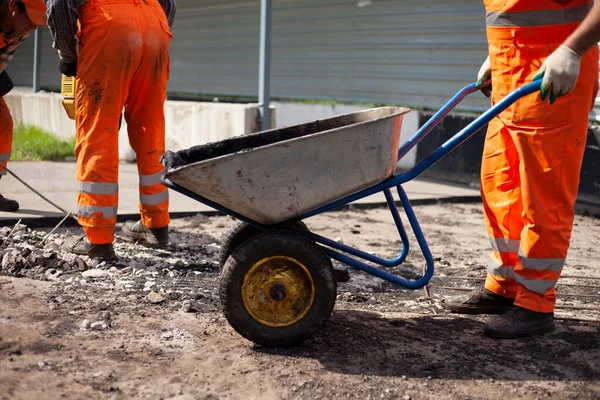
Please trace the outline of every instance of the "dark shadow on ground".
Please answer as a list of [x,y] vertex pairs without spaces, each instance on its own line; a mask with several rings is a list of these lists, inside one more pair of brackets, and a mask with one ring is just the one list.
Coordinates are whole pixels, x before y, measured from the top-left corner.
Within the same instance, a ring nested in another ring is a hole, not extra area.
[[420,378],[465,380],[470,379],[490,379],[510,381],[553,381],[557,380],[576,381],[600,381],[600,323],[584,326],[574,323],[560,322],[556,332],[543,337],[501,341],[487,338],[483,334],[483,320],[455,316],[434,317],[422,316],[417,318],[395,319],[383,318],[375,313],[360,311],[342,310],[335,312],[323,329],[300,346],[284,349],[268,349],[255,346],[256,351],[294,357],[305,357],[319,360],[325,369],[338,373],[355,375],[402,376]]

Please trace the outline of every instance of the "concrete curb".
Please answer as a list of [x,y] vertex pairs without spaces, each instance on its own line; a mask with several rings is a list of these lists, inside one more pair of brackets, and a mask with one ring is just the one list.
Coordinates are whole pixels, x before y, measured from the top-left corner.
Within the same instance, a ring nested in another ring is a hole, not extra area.
[[[413,206],[420,206],[436,204],[467,203],[471,204],[481,202],[481,196],[457,196],[450,197],[423,199],[418,199],[409,202]],[[54,228],[65,216],[45,216],[47,217],[29,218],[22,218],[20,223],[30,228],[39,229]],[[387,204],[379,202],[371,203],[352,203],[337,208],[331,211],[372,209],[381,208],[386,208]],[[186,212],[176,212],[170,213],[171,219],[178,219],[199,215],[208,216],[206,217],[226,215],[218,210],[212,211]],[[139,219],[139,214],[123,214],[117,216],[117,223],[122,223],[128,220],[135,220]],[[14,226],[19,221],[19,217],[12,219],[5,219],[1,221],[2,226]],[[80,227],[74,219],[69,218],[63,223],[62,227]],[[401,208],[401,203],[396,200],[396,205]]]
[[[417,199],[409,202],[413,207],[438,204],[466,204],[481,203],[481,195],[473,196],[458,196],[423,199]],[[48,217],[28,218],[22,218],[20,223],[28,226],[29,228],[40,229],[53,228],[62,220],[63,216],[46,216]],[[576,211],[576,215],[588,216],[600,218],[600,202],[584,200],[578,200],[575,206]],[[375,202],[371,203],[352,203],[337,208],[331,211],[356,210],[364,210],[382,208],[387,208],[387,204],[380,202]],[[171,219],[179,219],[199,215],[210,217],[213,216],[221,216],[226,214],[216,210],[209,211],[189,212],[174,212],[170,213]],[[128,220],[137,220],[140,214],[123,214],[117,216],[117,222],[122,223]],[[13,219],[5,219],[1,221],[1,226],[13,226],[19,221],[18,217]],[[62,226],[65,227],[80,227],[74,219],[67,219]],[[402,209],[400,202],[396,200],[395,204]]]

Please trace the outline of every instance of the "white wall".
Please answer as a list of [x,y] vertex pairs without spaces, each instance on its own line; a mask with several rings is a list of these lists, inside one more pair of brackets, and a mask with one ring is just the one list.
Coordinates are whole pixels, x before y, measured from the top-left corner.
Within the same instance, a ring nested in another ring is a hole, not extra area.
[[[207,103],[197,102],[167,101],[165,105],[166,135],[166,148],[170,150],[178,150],[209,142],[258,131],[259,127],[257,123],[258,109],[256,104]],[[23,122],[24,124],[37,126],[64,139],[69,139],[75,137],[75,124],[73,120],[69,119],[62,105],[62,96],[57,93],[49,93],[43,92],[35,94],[30,91],[16,89],[4,97],[12,114],[15,123]],[[131,161],[135,159],[135,155],[128,142],[127,127],[124,119],[119,135],[119,156],[121,160]],[[271,109],[271,126],[275,125],[276,111]]]
[[[166,101],[165,106],[166,134],[166,148],[174,151],[202,144],[259,131],[257,121],[258,109],[256,104],[210,103],[185,101]],[[13,90],[5,99],[16,123],[21,122],[27,125],[35,125],[64,139],[69,139],[75,136],[75,122],[68,118],[62,106],[62,96],[56,93],[47,93],[43,92],[36,94],[26,90]],[[368,106],[352,105],[334,105],[276,102],[271,106],[271,126],[278,127],[299,124],[365,109]],[[404,144],[418,128],[418,112],[412,112],[404,116],[400,142]],[[128,142],[126,122],[124,120],[119,136],[119,156],[121,160],[131,161],[135,159],[135,155]],[[399,161],[398,167],[411,168],[416,162],[416,148]]]

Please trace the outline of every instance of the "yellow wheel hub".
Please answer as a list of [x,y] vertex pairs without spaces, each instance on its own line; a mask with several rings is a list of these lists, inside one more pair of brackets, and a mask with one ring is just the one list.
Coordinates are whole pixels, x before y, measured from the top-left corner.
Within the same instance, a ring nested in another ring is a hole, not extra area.
[[290,326],[302,319],[308,312],[313,304],[315,292],[314,283],[310,273],[305,266],[294,258],[282,256],[275,256],[263,259],[254,264],[245,276],[241,291],[244,306],[246,310],[257,322],[270,327],[285,327]]

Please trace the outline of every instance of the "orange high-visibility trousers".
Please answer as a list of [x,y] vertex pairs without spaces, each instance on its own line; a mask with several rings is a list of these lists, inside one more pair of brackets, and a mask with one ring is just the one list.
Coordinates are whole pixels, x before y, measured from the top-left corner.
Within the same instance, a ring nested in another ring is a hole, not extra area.
[[[13,120],[7,105],[3,97],[0,97],[0,164],[6,166],[10,158],[12,146],[13,134]],[[0,167],[0,177],[7,174],[6,170]]]
[[[598,49],[594,48],[583,57],[578,82],[573,92],[559,99],[552,105],[540,100],[539,93],[523,98],[490,122],[484,146],[481,175],[481,190],[488,232],[493,250],[486,280],[485,287],[495,293],[516,299],[514,304],[538,312],[553,312],[556,295],[555,286],[564,266],[570,242],[579,177],[588,129],[588,115],[593,105],[598,83]],[[493,104],[513,90],[531,81],[545,60],[575,29],[591,7],[593,1],[511,0],[485,0],[489,54],[492,68]]]
[[160,158],[165,150],[165,133],[164,104],[170,65],[169,48],[171,33],[165,14],[157,0],[92,0],[84,3],[79,11],[80,31],[79,36],[78,81],[76,96],[76,144],[79,223],[84,229],[90,243],[97,244],[111,243],[114,238],[118,200],[118,133],[121,113],[124,107],[130,144],[135,151],[139,175],[139,207],[143,225],[152,228],[166,227],[170,221],[168,211],[168,189],[160,183],[162,169]]

